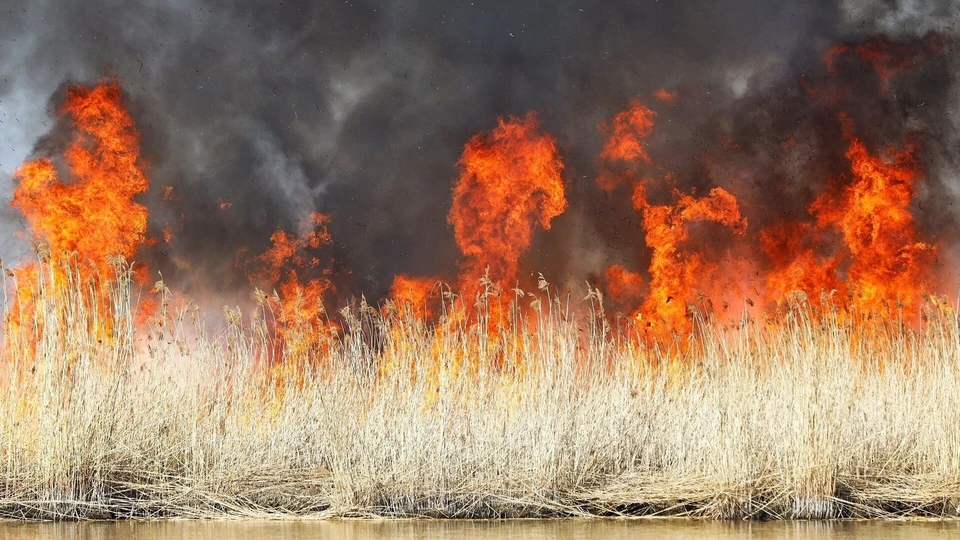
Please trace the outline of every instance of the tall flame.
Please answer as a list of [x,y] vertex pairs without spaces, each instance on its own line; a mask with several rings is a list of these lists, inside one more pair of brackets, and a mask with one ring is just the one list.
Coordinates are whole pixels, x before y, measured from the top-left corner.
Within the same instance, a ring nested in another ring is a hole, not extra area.
[[855,181],[838,194],[828,194],[818,199],[812,208],[820,223],[829,222],[838,225],[853,261],[847,271],[848,280],[864,305],[877,308],[882,300],[895,300],[905,303],[908,309],[915,307],[929,282],[928,270],[935,251],[934,246],[918,241],[913,217],[909,210],[914,194],[914,183],[917,177],[917,163],[910,148],[898,151],[891,148],[886,159],[871,155],[861,141],[851,136],[847,154]]
[[[692,328],[687,306],[695,300],[697,286],[707,285],[701,277],[715,266],[701,255],[685,246],[690,236],[688,225],[700,221],[716,222],[732,228],[737,235],[744,235],[747,220],[741,216],[736,197],[722,188],[713,188],[707,196],[698,198],[672,189],[673,204],[657,204],[650,203],[647,190],[652,180],[635,181],[632,200],[634,208],[641,213],[646,245],[651,249],[649,272],[650,281],[644,300],[633,313],[650,337],[667,337],[671,332],[686,333]],[[638,99],[633,99],[613,120],[600,126],[607,139],[599,158],[608,162],[624,161],[636,164],[650,163],[651,159],[644,146],[645,140],[653,132],[655,113]],[[642,277],[614,264],[607,268],[604,274],[608,292],[617,300],[620,295],[638,296]],[[619,181],[610,181],[611,171],[603,171],[597,180],[600,187],[608,191],[615,189]],[[626,179],[632,175],[619,174],[617,178]],[[672,183],[672,174],[666,178]]]
[[[836,46],[824,55],[825,78],[799,83],[820,106],[839,115],[847,158],[824,192],[809,199],[806,217],[775,222],[746,239],[747,221],[734,194],[718,186],[705,191],[683,188],[686,179],[656,163],[649,144],[658,114],[637,98],[598,128],[605,139],[598,156],[597,185],[609,195],[631,185],[633,210],[639,213],[643,234],[636,255],[650,264],[645,270],[612,264],[603,271],[602,282],[612,306],[629,310],[646,336],[658,339],[689,333],[693,325],[688,306],[736,299],[741,294],[764,298],[766,308],[802,291],[816,302],[823,292],[836,292],[842,307],[887,312],[893,305],[915,312],[925,293],[936,292],[932,265],[939,252],[918,233],[911,209],[922,173],[916,143],[874,152],[854,132],[853,121],[840,111],[853,91],[886,92],[913,64],[946,46],[936,36],[914,43],[901,44],[878,40]],[[72,127],[62,155],[41,157],[24,163],[15,173],[16,187],[11,204],[26,216],[31,234],[53,257],[76,256],[91,275],[112,276],[111,256],[134,257],[146,238],[147,209],[134,200],[149,187],[140,157],[139,135],[115,79],[106,79],[91,87],[71,86],[59,113]],[[463,259],[457,284],[451,289],[469,299],[474,293],[511,289],[522,277],[520,265],[538,230],[547,230],[567,208],[562,160],[554,138],[542,129],[533,112],[523,117],[500,118],[492,130],[471,137],[460,155],[448,218]],[[258,294],[259,301],[272,310],[282,354],[312,359],[325,338],[338,328],[325,316],[324,305],[335,290],[331,263],[320,251],[331,243],[327,215],[310,214],[297,233],[278,229],[271,235],[271,247],[259,255],[237,259],[253,283],[274,289],[275,295]],[[436,286],[440,278],[397,275],[390,292],[393,302],[383,308],[418,318],[434,317],[440,306],[448,323],[470,317]],[[739,239],[724,246],[726,258],[720,261],[697,235],[700,227],[723,228]],[[493,306],[483,312],[490,327],[520,320],[517,313]],[[652,105],[665,111],[678,102],[679,91],[662,88],[651,93]],[[840,69],[872,69],[877,77],[853,89]],[[161,230],[163,242],[173,242],[184,227],[182,220]],[[40,275],[39,265],[16,269],[24,283]],[[742,152],[746,148],[722,133],[723,152]],[[172,186],[163,187],[162,200],[174,203],[179,199]],[[230,213],[232,203],[218,198],[218,209]],[[782,143],[785,148],[798,144],[795,133]]]
[[[818,196],[808,208],[816,223],[802,223],[776,226],[765,230],[762,235],[762,244],[767,254],[778,266],[768,275],[768,290],[780,298],[791,290],[802,290],[809,295],[833,290],[851,296],[856,306],[867,311],[883,312],[896,305],[912,310],[918,306],[924,293],[932,290],[931,264],[936,254],[936,246],[919,241],[910,207],[919,175],[915,145],[909,144],[902,149],[890,148],[881,156],[871,154],[864,143],[853,135],[853,122],[842,114],[840,118],[849,144],[846,156],[850,164],[849,182],[841,183],[839,178],[830,190]],[[838,232],[842,246],[825,255],[817,255],[826,251],[827,232]]]
[[842,259],[836,254],[825,255],[826,248],[823,244],[823,231],[814,224],[805,222],[791,221],[764,228],[760,233],[760,248],[773,263],[773,267],[765,274],[765,284],[768,304],[778,303],[788,298],[796,291],[802,291],[818,306],[823,294],[831,296],[838,292],[841,298],[846,295],[846,284],[839,278],[838,269]]
[[[133,199],[148,189],[148,179],[140,162],[139,133],[131,116],[123,104],[123,97],[116,79],[103,79],[94,87],[70,86],[58,114],[71,120],[71,136],[61,156],[40,158],[26,162],[14,172],[15,187],[11,204],[24,214],[42,257],[50,257],[52,264],[42,268],[35,262],[24,263],[12,271],[17,279],[17,308],[9,311],[5,323],[7,331],[22,331],[28,340],[38,341],[44,331],[39,320],[23,325],[34,315],[39,293],[44,289],[54,299],[67,287],[68,267],[77,263],[68,279],[113,281],[121,267],[115,265],[119,257],[130,260],[146,240],[147,209]],[[107,289],[99,288],[99,297],[91,298],[97,313],[87,314],[102,340],[115,338],[111,318],[103,316],[112,306]],[[140,323],[154,310],[156,304],[148,298],[137,305],[137,318]],[[148,276],[142,267],[138,267],[133,279],[142,285]],[[38,280],[42,274],[46,285],[40,290]]]
[[497,283],[510,284],[518,278],[518,262],[530,245],[534,228],[550,229],[552,219],[561,214],[567,206],[561,174],[563,165],[553,138],[542,131],[534,115],[530,113],[524,118],[500,119],[496,128],[491,132],[474,136],[467,143],[459,162],[461,173],[453,189],[453,204],[447,220],[453,226],[456,241],[466,260],[462,267],[460,282],[462,291],[475,290],[477,281],[489,267],[490,277]]
[[686,305],[695,301],[695,287],[703,282],[703,276],[709,276],[713,265],[698,253],[686,250],[683,244],[689,240],[688,224],[700,221],[712,221],[729,227],[738,235],[744,235],[748,221],[741,216],[736,198],[721,188],[713,188],[707,196],[698,198],[674,191],[675,203],[671,205],[654,205],[648,202],[645,185],[641,182],[635,186],[633,197],[634,207],[643,214],[643,226],[646,232],[646,243],[652,250],[649,272],[651,277],[649,293],[637,312],[638,319],[645,322],[654,335],[663,335],[671,331],[681,333],[689,332],[691,324]]
[[122,102],[122,95],[117,82],[109,78],[92,87],[72,86],[67,89],[67,98],[59,113],[70,118],[74,127],[73,136],[64,153],[66,180],[62,180],[52,159],[42,158],[24,163],[15,173],[16,186],[11,204],[24,213],[33,234],[48,244],[52,253],[58,255],[65,252],[76,253],[81,261],[90,263],[105,276],[109,276],[108,258],[117,255],[131,258],[146,238],[147,209],[133,198],[147,190],[148,180],[139,162],[139,134],[131,117]]

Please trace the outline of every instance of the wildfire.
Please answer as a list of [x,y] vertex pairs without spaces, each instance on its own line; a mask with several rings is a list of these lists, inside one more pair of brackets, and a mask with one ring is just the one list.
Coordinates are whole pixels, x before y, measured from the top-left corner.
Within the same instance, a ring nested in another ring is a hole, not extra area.
[[[139,133],[131,116],[123,104],[123,97],[117,81],[106,78],[93,87],[70,86],[58,114],[71,120],[71,136],[61,156],[43,157],[25,162],[14,174],[15,187],[11,205],[22,212],[44,257],[49,256],[52,264],[42,270],[35,262],[24,263],[13,271],[18,283],[17,308],[10,311],[6,321],[8,331],[21,330],[35,332],[21,326],[20,316],[29,318],[34,311],[39,292],[36,288],[41,274],[50,279],[48,292],[54,296],[67,286],[69,264],[80,263],[69,275],[69,279],[110,281],[116,278],[118,256],[130,260],[146,241],[147,209],[133,199],[148,189],[148,179],[140,162]],[[108,317],[103,317],[112,304],[105,290],[99,298],[93,300],[101,316],[91,314],[103,339],[111,339],[114,333]],[[138,321],[154,310],[153,301],[145,300],[138,304]],[[139,284],[145,283],[147,277],[141,266],[134,276]],[[31,334],[33,341],[41,336]]]
[[[608,291],[615,301],[641,303],[634,311],[634,317],[651,337],[665,337],[673,331],[682,334],[689,331],[691,324],[687,306],[694,302],[698,286],[708,286],[701,278],[716,266],[686,245],[690,238],[688,224],[704,221],[720,223],[732,229],[736,235],[744,236],[747,220],[741,216],[736,198],[726,190],[714,187],[706,197],[699,198],[671,189],[673,204],[652,204],[647,189],[653,184],[653,179],[634,181],[632,200],[634,208],[641,213],[646,245],[650,248],[649,284],[645,296],[641,293],[643,278],[617,265],[608,267],[604,273]],[[651,159],[644,148],[644,140],[653,133],[655,113],[639,100],[634,98],[625,110],[617,114],[610,123],[601,125],[601,130],[608,137],[600,156],[601,160],[649,163]],[[617,174],[618,182],[612,182],[609,178],[613,173],[607,169],[597,179],[602,190],[611,191],[632,174]],[[669,173],[665,181],[674,184],[675,178]]]
[[104,80],[94,87],[70,86],[59,114],[69,116],[74,128],[72,138],[64,152],[66,181],[62,180],[52,158],[42,158],[23,164],[15,173],[16,186],[11,204],[23,213],[36,237],[49,245],[52,254],[75,253],[84,262],[88,262],[105,277],[110,275],[108,258],[118,255],[131,258],[146,239],[147,209],[133,198],[147,190],[148,180],[139,162],[139,133],[123,103],[120,89],[116,80]]
[[475,291],[478,279],[489,269],[490,276],[497,283],[511,285],[518,278],[518,262],[530,245],[534,228],[550,229],[552,219],[561,214],[567,206],[561,174],[563,166],[553,138],[541,131],[533,113],[523,118],[500,119],[492,132],[474,136],[468,142],[459,161],[461,173],[453,189],[453,204],[447,219],[454,229],[456,241],[465,258],[459,282],[461,291]]
[[645,182],[640,182],[635,187],[633,197],[634,208],[642,213],[646,243],[652,250],[649,272],[651,277],[649,292],[636,314],[638,320],[645,321],[652,333],[661,335],[670,331],[686,333],[690,330],[691,322],[687,312],[687,305],[695,301],[695,288],[714,266],[701,255],[684,249],[684,243],[689,240],[688,224],[699,221],[709,221],[719,223],[732,229],[735,234],[742,236],[746,230],[747,220],[741,217],[736,197],[721,188],[713,188],[706,197],[697,198],[674,191],[675,203],[671,205],[654,205],[647,201]]
[[877,38],[855,45],[844,43],[838,44],[828,50],[822,58],[829,72],[833,74],[837,73],[840,64],[858,60],[868,63],[876,73],[882,89],[886,91],[892,78],[920,60],[942,50],[946,44],[943,38],[935,34],[931,34],[924,39],[915,43],[895,43],[882,38]]
[[[725,187],[710,187],[711,174],[689,178],[690,169],[667,171],[650,152],[658,113],[636,98],[598,128],[604,140],[598,156],[597,186],[609,195],[630,185],[631,198],[621,197],[623,212],[638,212],[643,233],[633,237],[640,268],[614,264],[603,269],[601,284],[612,306],[629,311],[645,336],[657,340],[688,334],[693,327],[689,307],[730,300],[747,291],[769,309],[800,291],[816,303],[825,292],[841,308],[888,314],[893,306],[915,313],[926,294],[938,291],[933,266],[939,249],[919,232],[911,209],[923,175],[918,143],[877,150],[859,138],[843,106],[852,92],[841,69],[851,67],[876,71],[853,90],[885,94],[890,83],[917,61],[944,48],[943,40],[933,37],[908,45],[879,40],[836,46],[824,55],[824,75],[797,82],[824,111],[827,125],[837,117],[843,134],[836,151],[824,151],[828,188],[801,203],[807,215],[778,221],[765,211],[762,230],[750,232],[737,195],[740,177],[762,182],[764,173],[725,177]],[[59,113],[72,127],[64,151],[25,162],[15,173],[16,186],[11,204],[25,215],[34,238],[53,257],[76,256],[90,275],[110,279],[114,271],[109,259],[119,255],[131,260],[147,242],[147,208],[134,200],[149,187],[140,157],[139,136],[116,81],[108,78],[91,87],[69,86]],[[568,207],[563,161],[553,138],[530,112],[524,117],[501,118],[492,130],[470,137],[460,155],[448,219],[463,259],[453,290],[469,302],[480,291],[516,289],[514,299],[525,298],[521,262],[538,230],[546,231]],[[314,358],[337,328],[324,311],[336,290],[331,259],[322,252],[331,244],[328,215],[313,213],[293,232],[278,228],[270,237],[270,247],[256,256],[240,255],[237,260],[251,282],[274,292],[257,296],[273,315],[279,350],[285,357]],[[396,275],[389,293],[396,312],[420,319],[437,317],[444,276],[423,277]],[[695,166],[708,171],[723,160],[711,152],[741,157],[756,148],[739,130],[720,129]],[[648,94],[663,115],[678,99],[678,91],[661,88]],[[488,325],[511,323],[525,316],[493,306],[486,312]],[[803,146],[802,130],[773,141],[770,153]],[[183,233],[184,216],[161,230],[163,242],[169,244]],[[37,265],[28,265],[15,270],[30,298],[29,282],[41,273]],[[470,308],[451,304],[445,323],[468,321]],[[701,232],[718,232],[728,239],[718,248],[707,244]],[[170,185],[162,187],[161,200],[177,205],[182,198]],[[219,198],[209,209],[236,212],[232,203]]]
[[846,294],[846,285],[839,279],[838,270],[841,259],[835,255],[823,255],[823,231],[813,224],[804,222],[787,222],[768,227],[760,232],[760,245],[762,250],[775,265],[765,276],[768,304],[776,304],[787,298],[795,291],[802,291],[816,304],[820,304],[821,295],[837,293],[842,297]]
[[616,160],[649,162],[650,158],[644,145],[644,141],[652,132],[656,113],[647,107],[639,99],[634,99],[625,110],[617,114],[611,122],[600,127],[608,136],[604,147],[600,155],[601,159],[612,161]]
[[395,277],[390,290],[390,297],[401,313],[408,313],[419,319],[429,318],[433,316],[435,300],[439,297],[439,291],[438,284],[441,279],[434,277],[414,277],[401,274]]
[[850,145],[846,155],[850,161],[853,181],[838,192],[828,192],[815,201],[811,208],[821,227],[829,224],[839,227],[851,260],[847,273],[847,280],[861,303],[869,309],[879,309],[883,300],[901,302],[911,311],[919,301],[922,293],[928,291],[929,269],[935,253],[935,247],[917,240],[913,217],[909,209],[915,192],[914,184],[918,176],[917,163],[913,155],[914,149],[909,147],[902,150],[890,149],[884,159],[870,154],[863,143],[852,135],[852,124],[845,119]]
[[676,90],[671,90],[660,88],[653,92],[652,96],[657,100],[663,103],[670,104],[675,104],[679,97],[679,92]]
[[[283,357],[302,361],[311,358],[326,344],[332,330],[336,329],[325,317],[325,297],[335,289],[329,276],[333,270],[320,257],[319,250],[332,242],[328,229],[329,216],[314,212],[300,223],[301,234],[296,235],[279,228],[271,235],[271,247],[263,253],[249,259],[241,258],[239,264],[244,267],[251,282],[275,287],[273,296],[261,296],[261,302],[266,303],[276,313],[277,319],[276,329],[278,346],[282,347]],[[320,273],[322,276],[303,281],[301,277],[303,273]]]
[[[919,174],[915,145],[909,144],[902,149],[888,148],[882,156],[871,154],[864,143],[854,135],[853,122],[841,114],[840,119],[849,146],[846,154],[851,172],[836,179],[830,189],[816,198],[808,209],[815,221],[775,225],[761,233],[762,248],[776,266],[767,276],[767,288],[774,299],[782,298],[791,291],[800,290],[816,298],[819,293],[837,291],[842,297],[851,296],[855,306],[869,312],[887,313],[893,306],[900,306],[911,312],[919,305],[923,294],[933,290],[931,265],[936,255],[936,246],[919,241],[910,208]],[[830,250],[831,234],[838,234],[840,247]]]
[[642,276],[638,273],[632,272],[620,265],[612,265],[607,267],[604,273],[604,278],[606,285],[606,290],[612,299],[619,304],[630,305],[634,305],[642,300],[644,289],[644,281]]

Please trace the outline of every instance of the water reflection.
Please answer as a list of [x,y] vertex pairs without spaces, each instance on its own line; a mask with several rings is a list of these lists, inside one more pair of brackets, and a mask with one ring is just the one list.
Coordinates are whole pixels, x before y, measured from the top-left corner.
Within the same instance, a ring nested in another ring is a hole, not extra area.
[[310,522],[190,521],[32,524],[14,523],[0,525],[0,540],[12,539],[43,540],[51,539],[88,540],[116,540],[133,538],[148,540],[315,540],[336,539],[415,540],[483,539],[526,540],[557,539],[571,540],[592,539],[620,540],[681,538],[690,539],[788,539],[792,540],[869,538],[873,540],[960,538],[960,522],[769,522],[765,523],[739,522],[708,522],[664,519],[660,520],[544,520],[510,521],[335,521]]

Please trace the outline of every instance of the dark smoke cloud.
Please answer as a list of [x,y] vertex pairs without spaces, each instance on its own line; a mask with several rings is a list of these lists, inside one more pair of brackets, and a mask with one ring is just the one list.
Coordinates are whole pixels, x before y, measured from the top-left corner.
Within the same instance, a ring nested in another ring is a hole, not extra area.
[[[214,291],[219,298],[247,299],[250,286],[235,265],[238,254],[262,252],[275,227],[295,229],[300,219],[313,210],[331,214],[336,258],[354,272],[350,289],[382,294],[396,273],[454,275],[458,256],[446,218],[458,156],[470,135],[493,127],[497,117],[537,110],[544,128],[556,136],[566,162],[571,208],[532,248],[530,267],[577,279],[612,261],[635,261],[642,238],[630,205],[605,199],[593,185],[601,141],[597,126],[635,97],[665,86],[687,92],[679,105],[660,114],[654,150],[688,185],[735,183],[734,173],[751,153],[764,164],[783,157],[758,148],[713,168],[690,158],[705,152],[718,157],[716,133],[744,134],[770,128],[780,136],[791,122],[809,122],[810,146],[822,145],[822,131],[799,104],[798,74],[821,69],[820,55],[835,41],[881,34],[909,40],[933,30],[951,33],[957,6],[949,2],[706,1],[618,2],[449,1],[351,2],[181,0],[168,2],[107,0],[4,0],[0,24],[0,95],[0,168],[9,194],[9,174],[42,132],[65,80],[92,83],[105,74],[120,79],[141,128],[153,186],[148,200],[155,229],[184,217],[174,242],[143,255],[171,281],[196,295]],[[957,104],[938,86],[939,100],[915,118],[949,126],[948,142],[957,143]],[[4,209],[0,215],[9,230],[19,229],[15,213]],[[803,191],[802,164],[782,165],[799,169],[790,189]],[[956,164],[949,153],[933,164],[944,173]],[[172,185],[176,201],[163,201],[163,185]],[[17,248],[9,243],[0,246],[9,257]],[[221,211],[220,200],[233,205]]]

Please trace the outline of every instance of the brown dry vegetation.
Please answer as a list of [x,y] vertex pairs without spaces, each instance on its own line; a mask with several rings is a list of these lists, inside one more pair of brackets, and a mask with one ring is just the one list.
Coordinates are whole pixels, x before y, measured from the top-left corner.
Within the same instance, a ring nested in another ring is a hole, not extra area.
[[[649,348],[605,323],[597,294],[569,305],[541,289],[541,299],[490,311],[536,321],[491,333],[496,324],[468,325],[449,315],[458,301],[447,297],[447,316],[434,325],[409,317],[396,305],[377,310],[363,305],[333,316],[343,330],[290,358],[275,358],[269,301],[249,317],[228,311],[225,331],[209,334],[193,308],[173,309],[161,284],[160,318],[142,330],[134,322],[136,295],[127,266],[118,263],[119,286],[77,280],[60,287],[50,282],[76,273],[54,272],[50,262],[42,266],[36,309],[6,331],[0,375],[0,515],[14,518],[434,516],[438,517],[672,515],[730,518],[956,516],[960,502],[960,330],[955,311],[929,304],[919,329],[894,322],[861,324],[812,310],[800,299],[776,317],[729,326],[699,320],[695,337],[677,347]],[[105,314],[98,306],[102,287],[109,287],[112,300]],[[511,297],[487,297],[486,302],[509,304]]]

